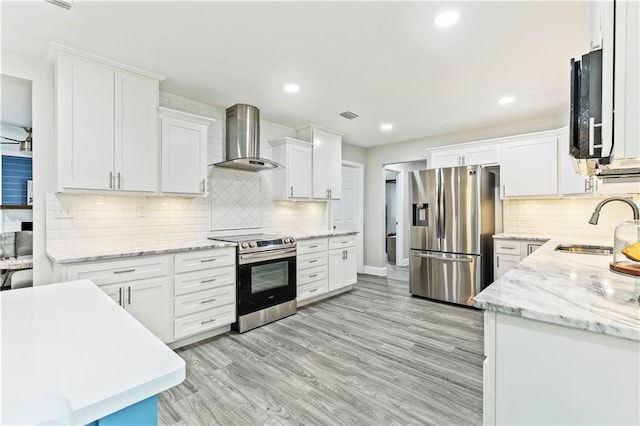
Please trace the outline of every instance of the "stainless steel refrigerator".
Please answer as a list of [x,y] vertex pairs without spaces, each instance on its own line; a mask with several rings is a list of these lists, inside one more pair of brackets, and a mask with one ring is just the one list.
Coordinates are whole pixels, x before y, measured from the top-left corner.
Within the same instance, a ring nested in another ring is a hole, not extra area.
[[464,166],[438,169],[415,171],[411,173],[410,202],[411,219],[410,260],[410,294],[458,304],[472,305],[473,297],[493,281],[492,248],[492,238],[495,228],[494,175],[480,166]]

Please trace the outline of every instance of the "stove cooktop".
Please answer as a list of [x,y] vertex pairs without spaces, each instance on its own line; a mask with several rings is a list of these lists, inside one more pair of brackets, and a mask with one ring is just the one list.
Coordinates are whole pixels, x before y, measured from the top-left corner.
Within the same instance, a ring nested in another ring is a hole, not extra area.
[[290,249],[296,247],[296,241],[294,237],[284,237],[280,235],[264,234],[253,234],[249,235],[234,235],[210,237],[208,239],[237,243],[237,248],[238,254],[249,253],[269,250]]
[[283,235],[267,234],[250,234],[248,235],[229,235],[223,236],[209,237],[208,239],[214,240],[218,240],[230,242],[236,242],[265,241],[275,240],[280,239],[284,239]]

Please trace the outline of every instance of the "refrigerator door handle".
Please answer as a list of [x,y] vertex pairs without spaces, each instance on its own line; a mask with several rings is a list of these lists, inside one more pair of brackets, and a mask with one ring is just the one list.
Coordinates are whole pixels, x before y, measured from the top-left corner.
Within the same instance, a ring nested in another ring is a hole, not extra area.
[[431,259],[448,262],[454,262],[469,263],[473,262],[473,258],[468,257],[458,258],[448,258],[435,255],[433,255],[419,253],[414,254],[418,257],[427,259]]

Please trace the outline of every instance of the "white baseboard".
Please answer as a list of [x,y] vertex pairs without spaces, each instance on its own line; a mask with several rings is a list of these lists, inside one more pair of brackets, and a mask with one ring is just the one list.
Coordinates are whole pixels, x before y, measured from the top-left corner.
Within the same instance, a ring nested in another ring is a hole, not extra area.
[[409,266],[409,258],[404,258],[406,259],[402,259],[399,263],[398,261],[397,266]]
[[363,272],[366,274],[374,275],[379,276],[387,276],[387,268],[385,267],[376,267],[364,265]]

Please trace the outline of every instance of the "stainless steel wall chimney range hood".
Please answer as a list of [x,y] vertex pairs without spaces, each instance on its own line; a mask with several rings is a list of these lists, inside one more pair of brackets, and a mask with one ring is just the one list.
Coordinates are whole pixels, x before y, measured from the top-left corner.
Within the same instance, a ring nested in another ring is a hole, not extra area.
[[226,161],[214,164],[215,166],[255,172],[274,169],[284,167],[279,164],[267,159],[260,158],[260,145],[259,110],[254,106],[243,104],[237,104],[226,109]]

